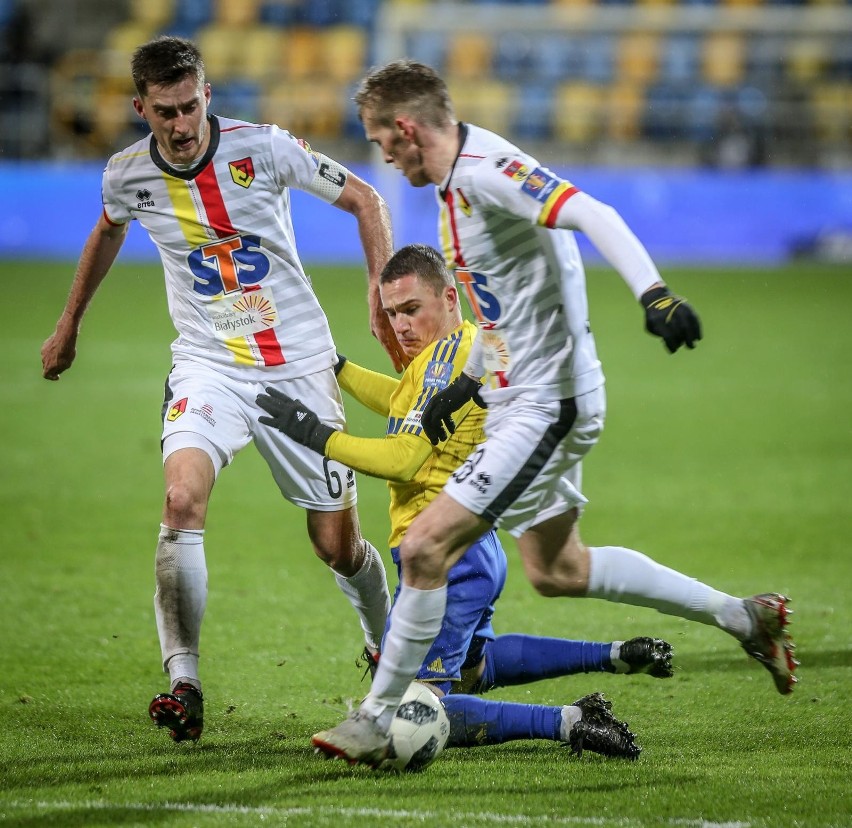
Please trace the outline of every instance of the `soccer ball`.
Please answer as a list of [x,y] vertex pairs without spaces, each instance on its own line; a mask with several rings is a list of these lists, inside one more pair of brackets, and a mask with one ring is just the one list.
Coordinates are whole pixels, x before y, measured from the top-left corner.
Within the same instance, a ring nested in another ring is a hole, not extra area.
[[380,766],[382,770],[416,772],[424,770],[441,754],[448,740],[450,729],[448,717],[438,697],[422,683],[414,682],[407,689],[395,714],[389,733],[391,740],[388,756]]

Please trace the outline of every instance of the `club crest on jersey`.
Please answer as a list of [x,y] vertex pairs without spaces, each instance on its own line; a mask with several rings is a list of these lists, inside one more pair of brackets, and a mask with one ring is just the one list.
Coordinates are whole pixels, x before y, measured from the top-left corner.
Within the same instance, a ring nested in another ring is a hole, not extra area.
[[452,372],[453,364],[444,362],[432,361],[427,364],[424,379],[424,388],[430,388],[443,389],[448,385]]
[[254,180],[255,176],[253,164],[251,157],[247,157],[239,160],[229,162],[229,169],[231,177],[234,183],[244,188],[248,188]]
[[184,397],[172,405],[169,409],[166,418],[169,422],[175,422],[186,410],[188,398]]
[[541,202],[545,202],[560,182],[556,177],[547,173],[540,168],[536,168],[527,178],[521,188],[521,191]]
[[529,168],[519,160],[515,159],[503,170],[503,174],[516,181],[523,181],[529,173]]

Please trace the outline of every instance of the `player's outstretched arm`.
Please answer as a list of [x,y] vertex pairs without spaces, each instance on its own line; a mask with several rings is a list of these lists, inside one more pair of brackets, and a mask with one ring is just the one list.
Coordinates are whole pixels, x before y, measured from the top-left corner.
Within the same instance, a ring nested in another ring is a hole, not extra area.
[[58,380],[61,373],[70,367],[76,356],[76,343],[81,321],[92,298],[105,277],[118,254],[126,236],[127,225],[110,224],[102,214],[85,243],[65,307],[57,323],[53,334],[44,342],[41,351],[44,378],[54,381]]
[[355,470],[378,478],[400,482],[411,481],[431,453],[431,446],[420,437],[413,435],[400,435],[393,438],[362,438],[337,431],[319,421],[317,415],[299,400],[295,400],[272,387],[268,387],[265,394],[257,395],[256,402],[269,415],[259,417],[259,422],[277,429],[296,442],[320,454],[343,463]]
[[623,220],[616,210],[584,193],[577,193],[566,202],[559,215],[559,225],[579,230],[585,234],[609,263],[621,276],[645,309],[646,331],[662,338],[670,353],[675,353],[683,344],[692,349],[702,336],[700,322],[694,309],[682,298],[671,294],[645,248]]

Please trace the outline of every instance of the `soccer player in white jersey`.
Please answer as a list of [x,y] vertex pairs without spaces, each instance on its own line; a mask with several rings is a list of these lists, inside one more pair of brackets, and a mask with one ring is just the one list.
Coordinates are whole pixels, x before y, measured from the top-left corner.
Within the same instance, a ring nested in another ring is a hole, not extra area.
[[544,596],[586,596],[647,607],[719,627],[738,638],[747,652],[768,668],[780,693],[790,693],[795,680],[791,641],[786,631],[788,599],[772,592],[744,599],[729,596],[624,547],[587,547],[580,539],[577,523],[585,499],[580,490],[580,460],[597,441],[605,420],[604,379],[589,326],[584,270],[572,231],[581,230],[622,277],[644,308],[647,331],[662,337],[670,353],[701,339],[700,324],[690,305],[669,291],[643,246],[613,209],[582,192],[501,136],[456,119],[446,84],[429,66],[401,59],[369,72],[354,96],[367,137],[413,186],[436,185],[440,210],[439,231],[445,255],[469,301],[481,329],[462,374],[429,402],[421,417],[425,432],[438,443],[453,430],[452,413],[480,392],[488,407],[485,439],[427,508],[412,522],[400,547],[403,581],[370,693],[342,724],[313,737],[321,752],[375,765],[388,748],[387,732],[398,703],[440,628],[445,611],[447,570],[488,527],[500,526],[515,536],[528,580]]
[[[336,370],[341,388],[367,407],[387,417],[386,433],[377,439],[336,431],[320,421],[310,407],[273,387],[257,401],[270,415],[259,420],[281,430],[296,442],[359,471],[389,481],[391,530],[389,546],[400,577],[399,545],[413,519],[439,494],[449,478],[483,439],[484,410],[470,400],[455,414],[457,429],[441,446],[432,445],[419,422],[427,402],[462,371],[477,333],[474,325],[462,319],[458,288],[440,252],[427,245],[413,244],[396,251],[383,270],[380,279],[381,299],[401,344],[411,360],[399,380],[364,368],[339,355]],[[506,577],[507,559],[496,532],[489,528],[448,571],[446,610],[440,631],[415,677],[441,696],[450,721],[449,747],[504,743],[516,739],[549,739],[607,755],[636,759],[640,751],[627,727],[612,717],[608,702],[596,693],[565,706],[505,703],[477,698],[491,689],[584,672],[646,673],[659,678],[671,677],[672,647],[664,640],[642,637],[622,642],[593,642],[519,634],[495,635],[492,620]],[[380,658],[365,651],[367,667],[374,675]]]
[[310,399],[323,419],[337,429],[344,427],[343,407],[334,374],[335,348],[326,319],[298,257],[290,212],[290,188],[299,188],[355,216],[368,269],[372,326],[399,369],[407,362],[381,308],[377,277],[393,250],[387,206],[375,190],[332,159],[314,151],[280,127],[220,118],[208,112],[211,94],[200,53],[192,41],[163,36],[137,48],[130,64],[136,91],[133,108],[151,127],[151,135],[111,157],[103,175],[103,210],[85,244],[63,313],[42,349],[43,377],[55,381],[74,361],[79,327],[88,305],[122,247],[131,219],[141,222],[158,248],[164,268],[169,311],[178,335],[172,345],[173,367],[166,383],[162,438],[165,497],[155,561],[155,612],[164,669],[170,675],[170,690],[155,697],[148,710],[155,723],[170,730],[173,740],[198,739],[203,728],[203,701],[199,667],[199,638],[207,596],[207,572],[203,541],[209,497],[218,474],[252,440],[266,461],[283,496],[306,511],[308,535],[316,554],[334,571],[337,582],[358,613],[368,649],[379,648],[390,600],[384,567],[376,549],[360,536],[354,473],[341,464],[325,461],[258,423],[257,392],[271,384]]

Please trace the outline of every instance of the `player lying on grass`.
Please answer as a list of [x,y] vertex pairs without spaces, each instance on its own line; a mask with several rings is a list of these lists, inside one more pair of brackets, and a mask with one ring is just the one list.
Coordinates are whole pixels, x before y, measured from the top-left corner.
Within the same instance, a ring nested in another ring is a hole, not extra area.
[[[483,438],[484,411],[472,401],[459,413],[457,431],[440,447],[433,446],[419,428],[419,413],[430,392],[452,380],[464,365],[475,335],[475,327],[462,319],[456,286],[438,251],[416,244],[397,251],[380,276],[381,300],[410,363],[400,379],[377,374],[338,356],[338,379],[343,389],[372,410],[388,418],[387,436],[380,438],[357,437],[327,428],[307,407],[271,388],[256,401],[272,416],[259,421],[275,426],[298,442],[365,473],[387,479],[390,492],[391,553],[399,568],[398,546],[410,522],[442,488],[450,474],[470,474],[463,461]],[[491,619],[506,578],[506,556],[493,529],[482,536],[450,570],[447,609],[441,630],[416,676],[443,697],[451,725],[448,746],[468,746],[534,738],[548,739],[608,755],[635,758],[640,753],[628,728],[611,716],[609,702],[594,693],[569,706],[550,706],[487,701],[474,696],[490,689],[583,672],[647,673],[657,677],[671,677],[671,646],[662,640],[642,637],[623,642],[597,643],[516,634],[495,636]],[[378,660],[375,653],[364,651],[372,673]]]

